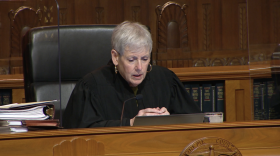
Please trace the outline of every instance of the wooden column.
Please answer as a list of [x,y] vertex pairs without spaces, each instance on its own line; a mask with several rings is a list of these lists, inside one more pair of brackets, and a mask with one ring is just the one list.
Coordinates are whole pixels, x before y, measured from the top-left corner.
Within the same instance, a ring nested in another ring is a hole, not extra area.
[[251,79],[248,79],[244,80],[225,80],[225,113],[226,121],[233,122],[231,121],[236,121],[253,120],[253,113],[252,92],[253,80]]

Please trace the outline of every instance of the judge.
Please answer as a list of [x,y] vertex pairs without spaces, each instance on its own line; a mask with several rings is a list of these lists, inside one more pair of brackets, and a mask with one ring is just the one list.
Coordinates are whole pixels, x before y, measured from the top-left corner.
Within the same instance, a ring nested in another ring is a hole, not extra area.
[[[63,116],[63,128],[70,128],[102,127],[113,126],[119,126],[120,124],[126,126],[133,126],[135,116],[164,115],[175,114],[200,113],[198,106],[194,102],[178,78],[173,72],[166,68],[158,66],[152,66],[150,63],[152,47],[152,42],[151,35],[145,26],[135,22],[125,21],[117,26],[113,32],[111,41],[112,45],[111,55],[112,59],[107,65],[88,74],[77,83],[71,95]],[[124,107],[122,123],[120,119],[122,114],[123,102],[128,99],[134,97],[139,94],[142,94],[143,98],[139,100],[133,99],[126,102]]]

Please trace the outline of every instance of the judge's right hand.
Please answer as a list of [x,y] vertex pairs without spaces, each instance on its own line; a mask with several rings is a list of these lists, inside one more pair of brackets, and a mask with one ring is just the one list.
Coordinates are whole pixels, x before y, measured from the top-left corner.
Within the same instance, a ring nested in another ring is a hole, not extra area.
[[[136,116],[148,116],[163,115],[170,115],[170,114],[166,108],[164,107],[160,108],[158,107],[156,108],[148,108],[140,110]],[[132,127],[135,119],[135,117],[131,119],[130,120],[130,124]]]

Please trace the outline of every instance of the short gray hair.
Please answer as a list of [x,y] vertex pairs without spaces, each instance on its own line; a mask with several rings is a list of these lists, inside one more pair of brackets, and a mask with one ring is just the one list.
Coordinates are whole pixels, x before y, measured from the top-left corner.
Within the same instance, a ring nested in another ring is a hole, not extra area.
[[152,48],[152,40],[151,35],[146,26],[136,22],[124,21],[115,28],[113,32],[111,40],[112,48],[116,50],[121,55],[123,55],[125,48],[129,48],[130,51],[137,52],[141,50],[143,50],[143,48],[147,49],[151,54]]

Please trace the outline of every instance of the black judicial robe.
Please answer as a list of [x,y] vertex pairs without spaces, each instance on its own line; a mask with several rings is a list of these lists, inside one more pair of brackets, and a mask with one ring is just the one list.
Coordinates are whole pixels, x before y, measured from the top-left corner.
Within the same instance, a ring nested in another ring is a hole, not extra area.
[[[123,103],[126,100],[135,96],[132,90],[128,84],[119,73],[115,75],[113,64],[110,64],[88,74],[76,84],[63,115],[63,127],[68,128],[104,127],[109,126],[119,126]],[[200,110],[191,97],[187,92],[185,88],[178,78],[173,72],[166,68],[158,66],[153,66],[152,71],[146,74],[146,76],[142,83],[138,87],[137,94],[142,94],[143,98],[137,101],[134,99],[126,102],[124,112],[122,125],[130,126],[130,119],[136,116],[139,110],[147,108],[166,107],[170,114],[200,113]]]

